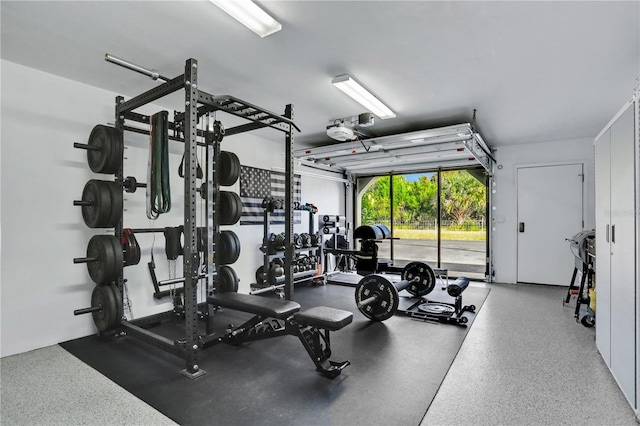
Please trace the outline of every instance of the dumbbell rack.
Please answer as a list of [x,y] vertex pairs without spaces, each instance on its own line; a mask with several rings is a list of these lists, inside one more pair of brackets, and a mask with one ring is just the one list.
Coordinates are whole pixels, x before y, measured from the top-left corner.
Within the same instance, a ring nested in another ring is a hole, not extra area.
[[[282,276],[270,278],[270,271],[274,258],[281,255],[286,250],[274,250],[268,243],[268,237],[270,234],[270,209],[265,205],[263,213],[263,244],[259,249],[263,254],[262,277],[262,281],[269,284],[263,287],[256,283],[256,290],[266,289],[279,290],[286,287],[282,285],[286,280],[286,276]],[[293,254],[298,254],[304,252],[315,252],[316,259],[318,264],[322,265],[323,254],[322,249],[322,239],[318,238],[317,245],[309,247],[294,247]],[[297,272],[293,273],[293,285],[311,280],[317,278],[317,265],[316,268],[306,271]],[[296,209],[296,211],[307,211],[309,215],[309,235],[315,234],[314,225],[315,211]],[[295,264],[292,256],[290,260],[291,265]],[[285,252],[285,261],[286,263],[287,257]]]
[[[106,331],[110,334],[135,336],[159,348],[184,358],[186,367],[181,373],[190,378],[196,378],[207,373],[199,368],[197,360],[199,351],[216,341],[217,337],[210,334],[209,322],[213,317],[213,306],[206,304],[208,323],[206,335],[199,335],[197,326],[201,313],[197,298],[197,287],[202,278],[206,280],[207,292],[212,292],[215,287],[217,264],[214,258],[214,239],[220,235],[220,222],[216,210],[215,201],[206,202],[207,241],[205,250],[206,272],[204,278],[198,271],[200,262],[197,241],[197,209],[196,200],[199,189],[196,180],[198,163],[196,150],[198,145],[206,147],[207,167],[205,188],[208,200],[216,200],[221,190],[215,169],[219,159],[221,138],[214,131],[197,129],[200,118],[212,112],[221,111],[250,121],[225,130],[226,137],[266,127],[285,132],[286,181],[285,186],[285,237],[286,241],[285,298],[291,301],[293,294],[292,260],[293,252],[293,131],[299,129],[293,122],[293,105],[286,105],[284,115],[279,115],[229,95],[213,95],[198,89],[198,62],[194,59],[186,60],[183,74],[171,79],[162,76],[158,73],[106,54],[105,59],[116,64],[163,82],[157,86],[126,101],[121,95],[115,98],[115,127],[122,141],[124,130],[145,134],[150,131],[126,125],[127,121],[149,124],[149,117],[134,111],[180,90],[184,90],[184,112],[175,112],[173,122],[169,122],[169,129],[184,136],[175,135],[169,139],[184,143],[184,234],[183,275],[184,309],[183,313],[185,332],[184,338],[172,340],[140,327],[175,315],[173,311],[129,321],[121,317],[114,328]],[[124,282],[121,265],[115,285],[119,291],[116,301],[122,313],[122,293]],[[115,180],[121,187],[124,183],[123,168],[123,152],[120,152]],[[121,242],[123,235],[122,213],[114,229],[114,235]],[[100,305],[84,309],[80,313],[95,312],[102,309]],[[111,146],[101,148],[111,150]]]

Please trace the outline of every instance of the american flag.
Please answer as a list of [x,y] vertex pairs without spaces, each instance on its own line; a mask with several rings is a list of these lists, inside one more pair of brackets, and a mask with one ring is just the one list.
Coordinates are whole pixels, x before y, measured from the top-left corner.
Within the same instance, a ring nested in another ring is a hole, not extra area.
[[[240,181],[240,195],[242,203],[242,215],[240,221],[240,225],[263,225],[263,220],[264,210],[262,207],[262,202],[265,197],[270,196],[276,199],[280,199],[284,200],[286,191],[285,189],[286,179],[286,173],[245,166],[241,166]],[[284,210],[277,210],[270,214],[270,224],[284,224],[284,218],[285,214]],[[294,175],[294,201],[300,202],[301,198],[301,175]],[[294,211],[294,223],[299,224],[301,221],[299,211]]]

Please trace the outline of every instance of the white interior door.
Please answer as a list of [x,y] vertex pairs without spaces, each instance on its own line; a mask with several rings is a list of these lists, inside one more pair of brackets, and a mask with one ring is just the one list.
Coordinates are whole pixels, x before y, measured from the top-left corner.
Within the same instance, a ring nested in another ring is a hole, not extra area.
[[517,282],[559,285],[569,286],[575,259],[570,250],[569,243],[564,240],[583,230],[583,164],[566,164],[532,167],[520,167],[517,172],[518,203],[517,244]]

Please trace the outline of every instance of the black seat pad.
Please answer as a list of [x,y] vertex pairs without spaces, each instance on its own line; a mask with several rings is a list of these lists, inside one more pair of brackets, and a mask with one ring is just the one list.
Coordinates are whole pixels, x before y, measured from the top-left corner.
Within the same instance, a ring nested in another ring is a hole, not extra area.
[[299,312],[294,315],[294,321],[299,324],[326,329],[333,331],[340,329],[352,322],[353,316],[352,312],[345,311],[323,306],[315,307],[302,312]]
[[207,300],[209,304],[236,310],[279,319],[286,319],[301,308],[297,302],[274,299],[251,295],[229,292],[209,296]]

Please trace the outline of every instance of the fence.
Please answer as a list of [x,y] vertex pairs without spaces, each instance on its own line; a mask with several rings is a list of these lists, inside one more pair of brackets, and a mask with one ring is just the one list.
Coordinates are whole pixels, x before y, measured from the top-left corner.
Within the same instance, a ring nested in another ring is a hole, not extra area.
[[[485,218],[474,220],[467,220],[463,223],[453,220],[441,220],[441,227],[447,229],[465,231],[484,231],[486,226],[486,222]],[[394,220],[394,229],[420,230],[435,230],[437,225],[436,219],[428,219],[430,220],[412,221],[408,221]],[[390,227],[390,220],[387,218],[378,218],[378,219],[362,221],[364,225],[382,224]]]

